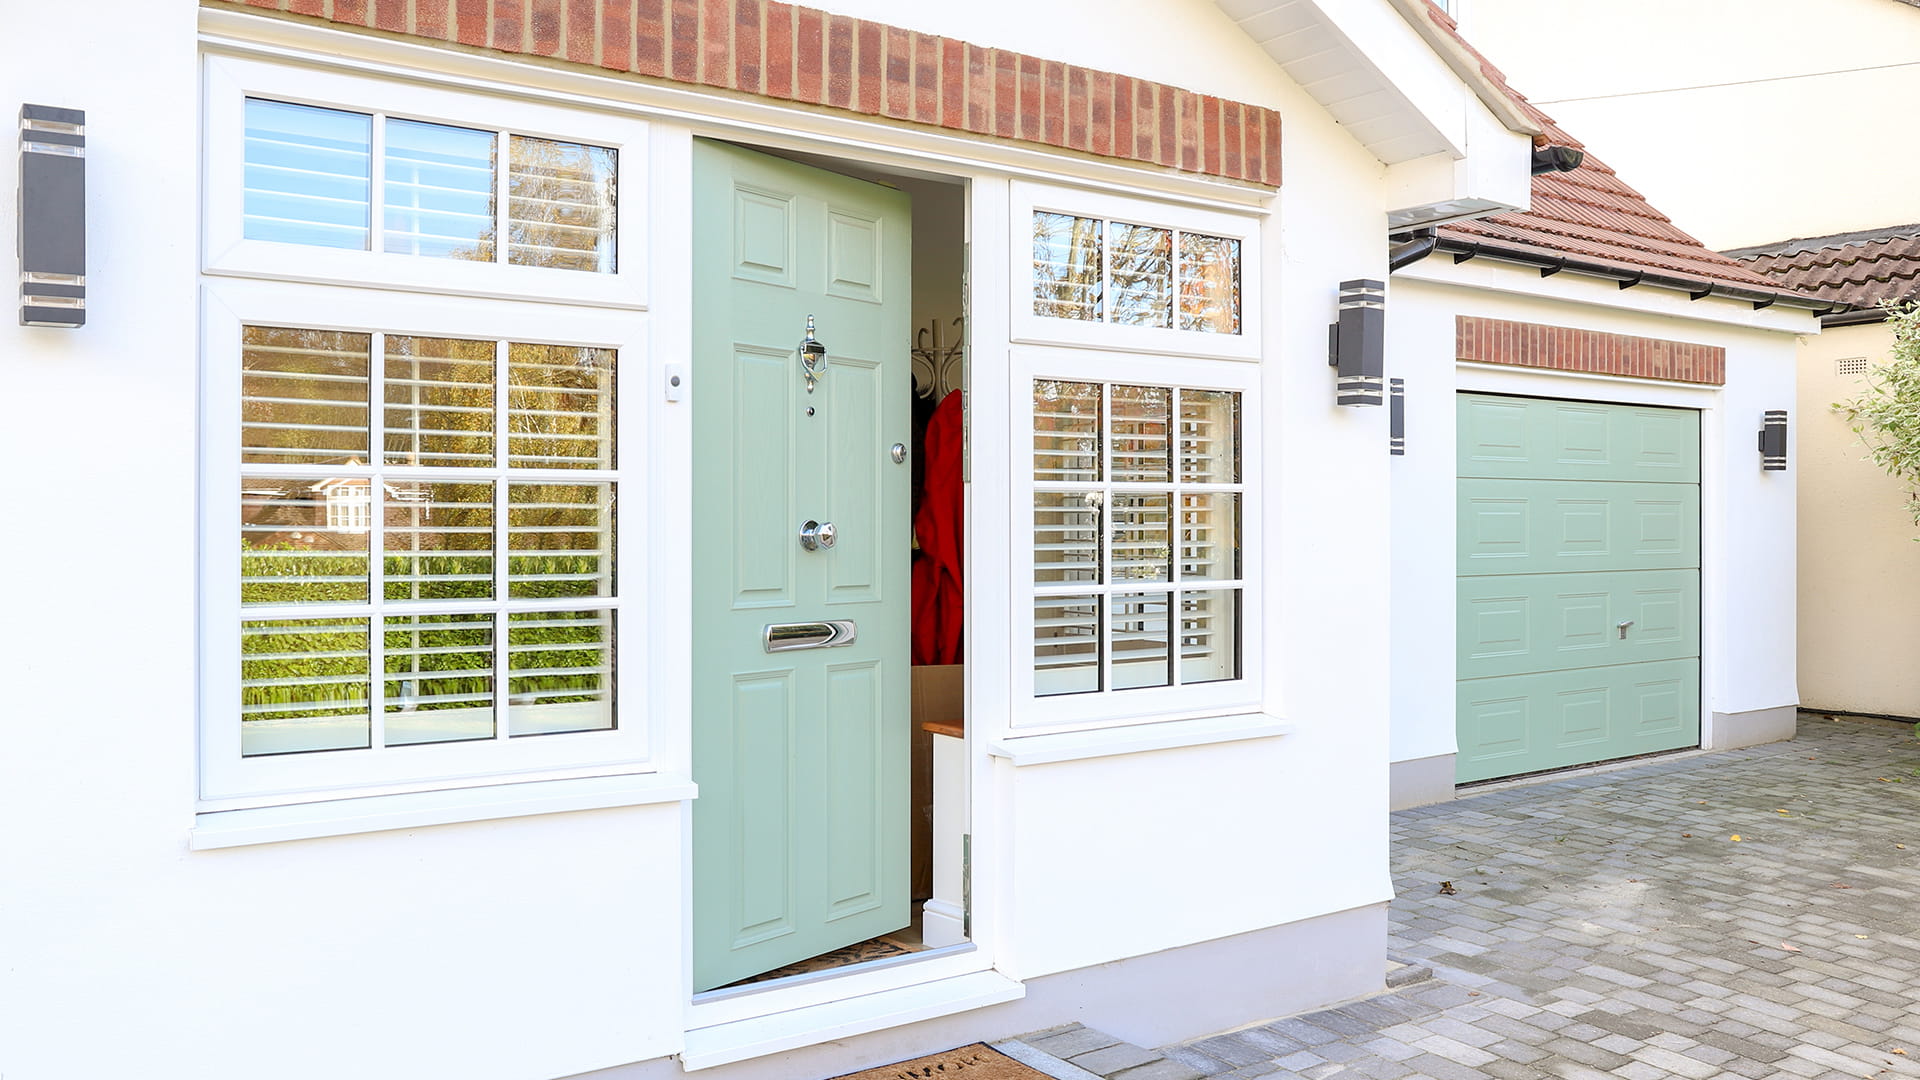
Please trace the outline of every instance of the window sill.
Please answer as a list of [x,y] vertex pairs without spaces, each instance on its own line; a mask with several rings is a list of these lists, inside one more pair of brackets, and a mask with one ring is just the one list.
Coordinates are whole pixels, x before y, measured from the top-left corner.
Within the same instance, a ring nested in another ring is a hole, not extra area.
[[646,774],[551,780],[437,791],[385,795],[300,804],[199,813],[189,835],[190,850],[205,850],[554,813],[685,801],[694,798],[698,788],[684,777]]
[[1010,737],[990,744],[989,754],[1009,760],[1016,767],[1089,759],[1184,747],[1266,738],[1293,733],[1296,725],[1264,712],[1136,724],[1091,730]]

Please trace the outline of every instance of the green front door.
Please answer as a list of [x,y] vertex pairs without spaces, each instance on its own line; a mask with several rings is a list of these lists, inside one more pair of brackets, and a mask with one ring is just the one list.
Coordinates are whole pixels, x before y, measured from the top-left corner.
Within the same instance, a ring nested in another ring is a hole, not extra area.
[[[700,789],[693,816],[694,985],[706,990],[901,928],[909,922],[909,469],[891,450],[910,441],[909,204],[902,192],[737,148],[699,141],[694,157],[693,510],[693,772]],[[826,363],[810,381],[799,350],[811,314]],[[811,546],[802,546],[802,528],[815,522]]]
[[1700,565],[1699,416],[1696,411],[1483,395],[1460,395],[1458,402],[1457,780],[1468,782],[1699,745]]

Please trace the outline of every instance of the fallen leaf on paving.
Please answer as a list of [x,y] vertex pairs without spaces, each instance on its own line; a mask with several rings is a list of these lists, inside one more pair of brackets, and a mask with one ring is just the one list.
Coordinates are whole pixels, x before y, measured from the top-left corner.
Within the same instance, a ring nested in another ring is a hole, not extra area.
[[1859,939],[1867,939],[1869,935],[1861,934],[1855,934],[1854,936]]
[[1444,895],[1456,895],[1458,890],[1453,885],[1451,881],[1442,881],[1439,886],[1439,894]]
[[1787,942],[1781,942],[1778,947],[1785,951],[1794,952],[1801,952],[1801,949]]
[[1902,844],[1894,844],[1897,849],[1905,850],[1906,845]]
[[1738,834],[1734,834],[1729,838],[1734,842],[1742,842],[1742,837]]
[[1789,811],[1785,809],[1775,809],[1777,814],[1785,815],[1789,815]]
[[1832,883],[1829,887],[1837,889],[1851,889],[1852,885],[1841,883]]
[[1881,782],[1892,782],[1888,778],[1884,777],[1876,778]]
[[1905,1055],[1908,1053],[1903,1049],[1899,1048],[1895,1048],[1890,1051],[1897,1055]]
[[1693,834],[1689,833],[1683,833],[1682,836],[1684,838],[1692,838]]

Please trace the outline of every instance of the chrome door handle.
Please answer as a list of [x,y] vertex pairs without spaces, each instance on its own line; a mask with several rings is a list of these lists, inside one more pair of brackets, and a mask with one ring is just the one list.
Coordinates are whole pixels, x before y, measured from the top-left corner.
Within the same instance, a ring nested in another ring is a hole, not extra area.
[[835,545],[836,529],[832,522],[821,523],[813,520],[808,520],[802,526],[799,533],[800,543],[804,550],[811,551],[822,549],[830,549]]
[[1617,624],[1617,628],[1620,640],[1626,640],[1627,630],[1634,624],[1634,620],[1626,620]]
[[857,639],[857,624],[851,620],[832,620],[828,621],[774,624],[767,624],[764,631],[764,649],[768,653],[810,649],[843,647],[853,644]]

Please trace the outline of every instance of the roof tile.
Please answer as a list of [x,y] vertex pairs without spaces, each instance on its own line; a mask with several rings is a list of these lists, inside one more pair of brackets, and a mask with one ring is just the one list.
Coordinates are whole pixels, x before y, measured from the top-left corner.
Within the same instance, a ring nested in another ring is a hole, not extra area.
[[1920,300],[1920,224],[1883,229],[1880,235],[1838,237],[1827,243],[1790,241],[1760,249],[1745,249],[1741,254],[1748,265],[1780,285],[1824,299],[1868,309],[1887,302]]

